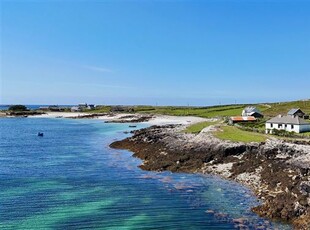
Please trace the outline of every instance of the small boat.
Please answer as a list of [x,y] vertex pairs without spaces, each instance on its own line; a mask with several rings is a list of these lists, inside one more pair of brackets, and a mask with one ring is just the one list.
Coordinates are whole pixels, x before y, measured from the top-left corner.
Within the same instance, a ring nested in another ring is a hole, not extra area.
[[41,131],[40,133],[39,131],[38,136],[43,137],[44,135]]
[[135,125],[129,125],[130,128],[134,128],[138,126]]

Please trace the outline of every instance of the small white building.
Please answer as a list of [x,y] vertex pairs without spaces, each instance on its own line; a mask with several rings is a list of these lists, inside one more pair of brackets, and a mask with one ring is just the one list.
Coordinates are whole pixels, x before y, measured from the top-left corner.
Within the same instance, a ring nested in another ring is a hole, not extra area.
[[88,105],[87,103],[81,103],[77,105],[79,106],[78,107],[81,109],[87,109]]
[[82,111],[83,110],[90,109],[94,109],[95,107],[95,105],[94,104],[80,103],[80,105],[79,103],[77,107]]
[[75,106],[71,107],[71,112],[80,112],[81,110],[78,106]]
[[95,109],[97,107],[93,104],[88,104],[88,107],[86,108],[91,109]]
[[264,116],[263,115],[260,111],[260,110],[253,106],[248,106],[250,107],[246,107],[242,112],[242,117],[253,116],[256,118],[260,118]]
[[265,125],[266,129],[266,133],[272,133],[272,131],[273,129],[289,131],[290,132],[302,133],[303,132],[310,132],[310,123],[306,121],[298,116],[285,115],[287,116],[278,115],[278,116],[271,119],[267,121]]

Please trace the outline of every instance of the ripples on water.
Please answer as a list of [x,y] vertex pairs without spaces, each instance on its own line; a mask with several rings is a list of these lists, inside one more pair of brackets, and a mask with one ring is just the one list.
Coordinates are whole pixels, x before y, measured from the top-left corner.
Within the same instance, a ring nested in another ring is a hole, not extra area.
[[[160,173],[143,171],[136,167],[142,162],[126,151],[112,150],[108,146],[113,140],[123,138],[127,135],[122,132],[130,130],[127,124],[106,124],[101,121],[91,120],[85,120],[2,118],[0,124],[0,229],[7,229],[156,229],[232,229],[240,227],[233,223],[232,219],[243,217],[247,219],[247,227],[254,229],[258,226],[266,225],[270,228],[289,229],[289,226],[272,223],[258,217],[250,211],[250,207],[258,204],[256,200],[247,189],[234,183],[219,179],[217,177],[186,174],[174,174],[167,172]],[[37,132],[44,132],[44,137],[38,137]]]

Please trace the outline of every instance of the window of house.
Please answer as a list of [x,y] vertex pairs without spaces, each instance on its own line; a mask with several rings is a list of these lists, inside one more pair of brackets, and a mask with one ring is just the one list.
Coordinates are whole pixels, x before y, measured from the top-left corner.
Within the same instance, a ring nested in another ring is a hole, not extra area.
[[272,124],[271,122],[270,127],[273,128],[273,123]]
[[282,128],[282,124],[278,124],[278,128]]
[[291,125],[291,129],[294,129],[294,125]]

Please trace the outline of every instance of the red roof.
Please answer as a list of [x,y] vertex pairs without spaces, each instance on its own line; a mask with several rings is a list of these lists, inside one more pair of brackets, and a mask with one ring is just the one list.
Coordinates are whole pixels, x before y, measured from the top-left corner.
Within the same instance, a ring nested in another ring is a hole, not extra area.
[[231,120],[236,122],[238,121],[242,122],[240,121],[256,121],[256,118],[253,116],[236,116],[234,117],[229,118],[231,119]]

